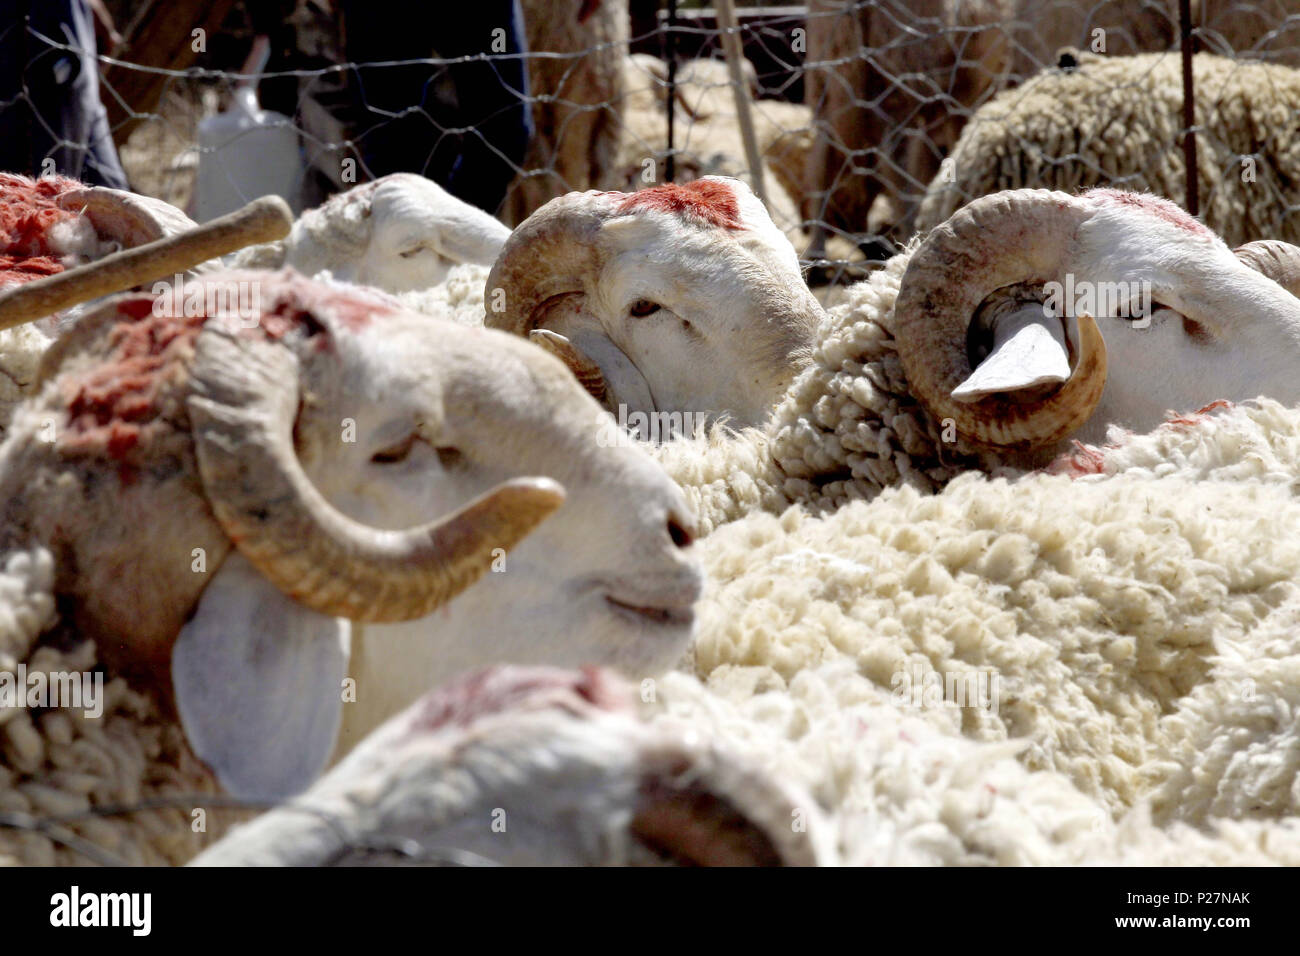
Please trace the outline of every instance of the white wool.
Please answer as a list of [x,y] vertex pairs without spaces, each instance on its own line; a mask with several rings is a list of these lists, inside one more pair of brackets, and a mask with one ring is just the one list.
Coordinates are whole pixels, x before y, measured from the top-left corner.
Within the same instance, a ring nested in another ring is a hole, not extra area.
[[451,319],[459,324],[471,327],[483,327],[485,314],[484,293],[487,279],[492,267],[470,263],[463,263],[453,266],[447,278],[442,282],[428,289],[397,293],[395,297],[405,307],[425,315]]
[[[1169,148],[1183,128],[1181,62],[1177,54],[1155,53],[1132,56],[1097,55],[1078,51],[1076,70],[1047,69],[989,100],[971,115],[949,157],[948,166],[930,181],[916,217],[917,234],[923,235],[972,199],[1003,190],[1034,186],[1076,192],[1100,184],[1147,192],[1182,202],[1185,194],[1184,164],[1178,150]],[[1289,117],[1300,87],[1300,72],[1291,67],[1197,53],[1194,62],[1199,153],[1198,158],[1202,220],[1232,247],[1260,238],[1300,241],[1300,229],[1289,211],[1298,200],[1294,185],[1300,172]],[[1243,159],[1252,157],[1251,177],[1244,176]]]
[[58,220],[49,227],[46,238],[51,251],[60,257],[63,267],[69,269],[101,258],[122,248],[121,243],[115,240],[100,238],[88,217],[78,215],[71,218]]
[[1123,473],[1148,477],[1160,477],[1175,474],[1185,478],[1266,482],[1288,484],[1294,480],[1300,456],[1300,431],[1297,427],[1295,411],[1267,398],[1238,404],[1218,403],[1197,413],[1177,417],[1146,434],[1134,434],[1115,425],[1108,428],[1108,444],[1102,447],[1076,444],[1074,452],[1051,464],[1052,471],[1075,476],[1080,480],[1095,480],[1095,476]]
[[[1063,475],[1030,474],[1013,481],[967,473],[931,496],[900,487],[819,517],[795,507],[778,516],[757,511],[716,531],[700,543],[711,583],[702,602],[693,669],[706,686],[682,674],[662,681],[658,719],[691,719],[765,756],[770,770],[804,783],[839,820],[843,853],[850,862],[987,863],[1300,863],[1300,504],[1290,493],[1300,473],[1300,412],[1262,401],[1162,427],[1103,452],[1116,473],[1073,481]],[[999,678],[998,707],[910,706],[900,676],[946,679],[985,674]],[[1157,478],[1151,467],[1160,454],[1173,454],[1181,473]]]
[[0,437],[7,428],[16,407],[26,396],[30,385],[34,382],[41,358],[53,339],[34,325],[28,324],[0,331]]
[[[133,866],[183,862],[245,814],[204,806],[203,795],[217,792],[215,781],[189,751],[178,724],[161,716],[147,697],[131,689],[122,677],[103,677],[102,714],[92,717],[82,708],[63,706],[29,710],[24,688],[19,688],[18,707],[0,707],[0,813],[40,818],[84,812],[94,806],[130,805],[169,795],[193,795],[175,808],[75,820],[53,831],[95,845],[102,853]],[[9,551],[0,570],[0,670],[14,674],[22,664],[28,674],[92,674],[97,666],[95,642],[80,639],[58,619],[54,598],[54,560],[44,547]],[[94,861],[52,834],[0,826],[0,865],[81,865]],[[195,832],[191,808],[204,808],[208,832]]]

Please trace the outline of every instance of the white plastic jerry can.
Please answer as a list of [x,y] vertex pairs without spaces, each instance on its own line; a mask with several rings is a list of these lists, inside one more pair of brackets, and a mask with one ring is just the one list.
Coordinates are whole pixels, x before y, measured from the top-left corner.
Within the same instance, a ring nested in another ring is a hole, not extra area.
[[298,132],[289,118],[277,112],[261,110],[254,87],[242,86],[234,90],[232,108],[204,119],[197,126],[200,151],[194,214],[197,221],[204,222],[234,210],[262,195],[275,194],[285,199],[295,213],[299,213],[298,194],[304,170],[300,152]]

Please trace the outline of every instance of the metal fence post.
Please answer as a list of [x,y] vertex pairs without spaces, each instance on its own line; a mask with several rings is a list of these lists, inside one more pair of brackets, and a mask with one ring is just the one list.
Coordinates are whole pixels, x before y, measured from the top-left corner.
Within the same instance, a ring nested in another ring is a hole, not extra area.
[[672,184],[675,177],[675,112],[676,90],[676,40],[677,0],[668,0],[667,20],[664,35],[664,55],[667,66],[667,152],[665,163],[665,181]]
[[1190,0],[1180,0],[1179,8],[1183,95],[1183,148],[1185,163],[1185,207],[1188,213],[1195,217],[1199,214],[1198,187],[1197,146],[1195,132],[1195,108],[1193,66],[1193,40],[1191,20]]

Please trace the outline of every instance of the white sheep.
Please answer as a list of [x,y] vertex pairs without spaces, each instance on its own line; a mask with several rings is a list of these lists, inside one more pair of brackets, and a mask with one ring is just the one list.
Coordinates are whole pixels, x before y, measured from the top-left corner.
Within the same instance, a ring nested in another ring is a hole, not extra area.
[[709,422],[724,414],[740,426],[761,424],[807,358],[821,310],[803,281],[792,244],[776,229],[762,204],[742,181],[708,176],[683,185],[662,185],[633,193],[599,192],[575,193],[551,201],[512,233],[488,278],[488,289],[500,291],[500,309],[490,302],[485,325],[576,349],[598,366],[605,403],[616,415],[621,404],[631,411],[689,413]]
[[1109,448],[1082,447],[1052,470],[1010,480],[963,474],[933,496],[900,487],[819,517],[795,507],[780,515],[753,513],[708,535],[698,544],[710,583],[701,602],[693,669],[707,687],[671,674],[655,688],[664,712],[759,758],[768,772],[806,785],[838,821],[843,858],[854,863],[1291,863],[1300,862],[1300,630],[1300,503],[1292,493],[1300,472],[1300,411],[1263,400],[1179,418],[1141,436],[1114,430]]
[[930,491],[967,468],[1031,467],[1053,458],[1066,439],[1099,440],[1111,422],[1148,430],[1163,420],[1167,409],[1192,410],[1217,399],[1241,400],[1263,394],[1294,402],[1300,301],[1271,277],[1294,283],[1292,253],[1241,259],[1210,231],[1163,199],[1101,189],[1078,197],[1029,189],[986,197],[972,203],[847,294],[847,301],[824,314],[797,276],[795,254],[742,183],[708,178],[686,187],[658,187],[627,195],[588,192],[552,202],[512,234],[488,282],[504,291],[505,309],[487,316],[487,325],[530,336],[559,351],[612,412],[713,420],[722,410],[735,426],[758,427],[737,440],[663,447],[656,453],[691,496],[705,528],[758,505],[777,509],[792,501],[833,506],[903,482]]
[[[932,497],[900,489],[818,519],[801,511],[751,516],[707,537],[700,545],[711,582],[703,601],[692,675],[673,673],[642,685],[656,731],[700,737],[749,766],[749,807],[766,802],[774,780],[786,788],[766,819],[809,820],[818,863],[840,858],[855,865],[1300,864],[1299,722],[1299,506],[1289,491],[1300,472],[1300,413],[1267,401],[1176,420],[1147,435],[1121,434],[1105,449],[1083,448],[1055,469],[1073,475],[1029,475],[1013,483],[967,475]],[[615,820],[637,819],[638,809],[612,810],[645,775],[640,731],[623,720],[618,743],[604,743],[616,722],[591,705],[609,698],[586,682],[578,700],[540,714],[514,695],[481,723],[477,700],[504,696],[523,676],[506,671],[441,690],[366,741],[309,794],[235,832],[199,863],[453,862],[596,863],[638,861],[635,842]],[[489,824],[492,808],[504,808],[518,835],[503,841]],[[555,707],[550,684],[523,694]],[[714,846],[707,838],[695,842],[697,861]]]
[[808,796],[740,760],[690,728],[637,721],[631,688],[606,671],[505,667],[468,675],[429,694],[369,737],[309,791],[237,829],[193,860],[194,865],[342,865],[423,864],[588,865],[682,863],[697,865],[817,865],[834,861],[829,829]]
[[482,326],[484,279],[511,231],[487,213],[451,195],[429,179],[410,173],[396,173],[355,187],[300,215],[286,239],[245,250],[233,259],[238,268],[275,269],[288,266],[308,276],[328,271],[332,278],[379,289],[398,296],[407,306],[430,315],[446,315],[465,325]]
[[[915,221],[919,231],[929,230],[971,198],[1005,189],[1043,187],[1073,191],[1099,184],[1116,184],[1183,202],[1185,195],[1185,165],[1180,136],[1183,127],[1181,61],[1175,53],[1112,58],[1079,53],[1074,68],[1048,70],[985,104],[971,118],[941,171],[928,186]],[[1300,202],[1295,186],[1300,170],[1292,145],[1300,123],[1292,106],[1300,92],[1300,72],[1293,68],[1198,54],[1194,59],[1198,161],[1202,219],[1231,245],[1268,238],[1300,243],[1300,228],[1288,211]]]
[[[295,792],[316,776],[334,747],[348,696],[347,722],[361,735],[446,675],[493,659],[605,662],[638,671],[671,665],[689,639],[700,574],[688,552],[690,521],[679,491],[641,452],[594,443],[602,413],[556,361],[509,337],[418,317],[375,293],[312,282],[287,273],[222,273],[205,285],[251,283],[261,301],[252,319],[229,304],[211,317],[158,315],[149,295],[127,296],[88,316],[46,354],[38,397],[21,406],[0,453],[0,479],[8,486],[2,532],[5,551],[45,548],[55,554],[54,589],[79,637],[93,640],[101,665],[179,716],[185,740],[229,792],[257,796]],[[531,554],[507,550],[565,501],[556,480],[568,489],[569,503],[557,519],[561,530]],[[444,611],[409,628],[374,624],[349,659],[348,620],[390,621],[423,617],[441,603]],[[31,782],[58,788],[39,761]],[[608,533],[592,537],[587,521],[594,514]],[[517,477],[533,465],[556,478]]]
[[[0,289],[8,289],[92,262],[114,252],[185,232],[195,226],[182,212],[160,201],[105,187],[89,187],[63,176],[35,178],[0,172]],[[14,406],[25,396],[43,353],[53,338],[80,314],[76,309],[64,314],[47,316],[38,323],[0,330],[0,430],[6,424]]]

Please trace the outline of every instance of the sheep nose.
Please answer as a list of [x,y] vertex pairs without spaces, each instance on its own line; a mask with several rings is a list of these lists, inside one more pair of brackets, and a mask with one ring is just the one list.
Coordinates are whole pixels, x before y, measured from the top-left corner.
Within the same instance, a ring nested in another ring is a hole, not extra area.
[[697,537],[697,527],[693,516],[688,512],[670,508],[667,523],[668,534],[675,547],[682,549],[689,547]]

